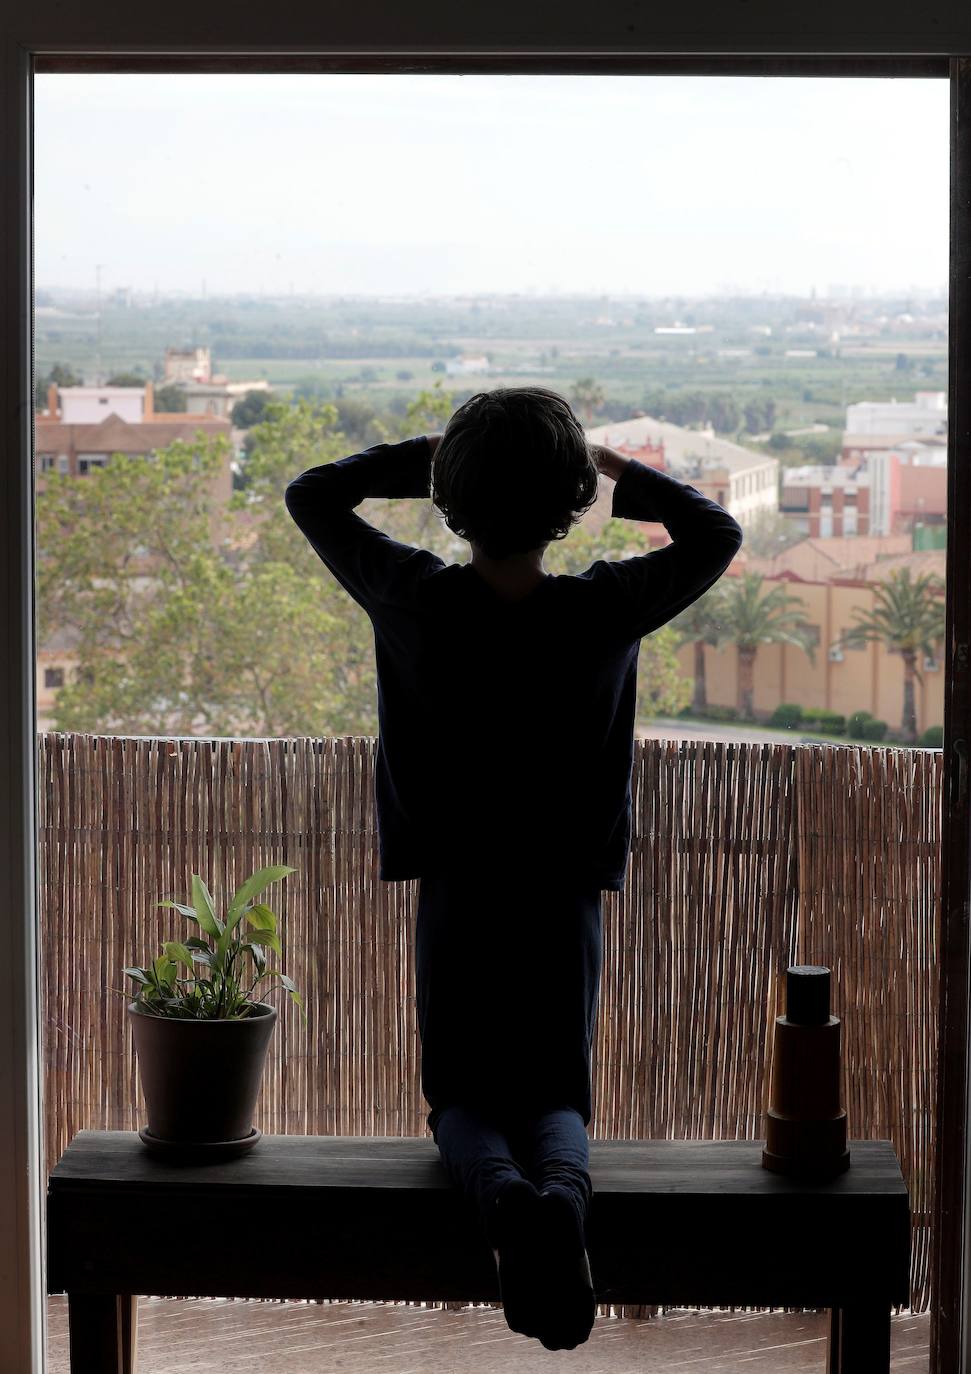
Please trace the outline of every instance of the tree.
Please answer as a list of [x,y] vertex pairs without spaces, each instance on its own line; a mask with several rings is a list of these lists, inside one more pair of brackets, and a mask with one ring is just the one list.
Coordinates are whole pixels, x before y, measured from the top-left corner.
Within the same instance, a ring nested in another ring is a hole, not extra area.
[[411,436],[423,430],[432,433],[437,432],[444,428],[455,409],[453,396],[443,390],[441,380],[435,382],[433,388],[422,390],[407,406],[402,426],[402,438]]
[[748,552],[756,557],[763,558],[771,558],[793,545],[802,541],[806,536],[795,522],[777,510],[763,510],[756,515],[745,528],[745,545]]
[[339,399],[336,403],[339,427],[352,447],[361,449],[389,440],[388,426],[380,419],[374,406],[370,401],[358,396],[350,396]]
[[703,426],[707,423],[709,415],[709,398],[701,391],[690,391],[676,398],[676,423],[689,426]]
[[[117,454],[82,480],[66,474],[49,473],[37,498],[39,638],[42,644],[57,634],[73,646],[78,670],[56,696],[54,728],[99,733],[284,736],[377,733],[375,643],[369,618],[321,564],[285,509],[283,494],[288,482],[306,468],[345,456],[349,448],[335,405],[269,402],[264,420],[248,430],[247,485],[214,513],[211,485],[229,458],[225,439],[175,443],[149,458]],[[429,548],[447,561],[466,561],[469,547],[450,532],[429,501],[369,498],[358,508],[363,516],[397,539]],[[674,632],[662,631],[644,641],[639,663],[638,713],[676,712],[687,701],[691,684],[679,669]],[[623,522],[610,520],[601,533],[579,528],[550,548],[552,569],[584,571],[596,557],[646,551],[642,539]],[[452,402],[440,393],[414,402],[417,412],[442,411]]]
[[647,720],[659,716],[676,716],[687,704],[691,695],[691,683],[682,671],[677,657],[678,641],[676,633],[668,624],[643,639],[638,659],[636,713],[639,720]]
[[693,690],[691,703],[693,711],[702,715],[708,707],[707,696],[705,651],[706,646],[718,648],[725,638],[725,628],[723,604],[724,590],[722,583],[718,583],[679,615],[672,623],[679,647],[689,643],[693,645],[694,657]]
[[754,573],[744,573],[736,578],[728,578],[722,583],[723,597],[724,639],[736,646],[738,654],[738,707],[740,716],[745,719],[754,719],[754,667],[759,647],[764,644],[790,644],[802,649],[813,662],[812,628],[805,619],[802,602],[787,592],[784,585],[780,584],[763,594],[763,577]]
[[853,648],[876,640],[890,650],[901,654],[904,671],[902,731],[908,743],[917,743],[917,727],[915,681],[922,680],[917,667],[917,655],[933,656],[936,647],[943,639],[945,631],[943,595],[944,587],[941,579],[932,574],[922,574],[912,579],[910,568],[904,567],[891,572],[886,580],[874,586],[874,606],[872,610],[854,609],[853,616],[856,623],[837,642]]
[[183,387],[175,383],[170,383],[157,387],[154,392],[154,408],[156,412],[173,413],[185,413],[187,409],[187,397]]
[[38,410],[46,409],[47,405],[49,385],[53,384],[59,387],[68,387],[82,385],[82,378],[70,365],[55,363],[47,374],[37,379],[35,389],[35,405]]
[[249,429],[264,418],[267,405],[273,399],[271,391],[249,390],[233,405],[230,416],[233,425],[242,429]]
[[606,399],[603,389],[593,377],[586,377],[576,381],[573,385],[570,392],[570,399],[572,404],[583,411],[584,417],[588,426],[592,424],[594,413],[604,405]]
[[306,407],[280,407],[250,455],[251,483],[246,492],[230,499],[225,539],[214,537],[211,480],[226,459],[225,440],[174,443],[150,459],[118,455],[82,480],[51,473],[38,497],[40,641],[57,632],[75,644],[79,672],[57,695],[54,726],[59,729],[146,734],[261,735],[375,733],[376,723],[372,641],[367,616],[322,569],[318,559],[288,516],[282,499],[286,482],[305,467],[339,456],[345,449],[332,408],[322,414]]
[[710,399],[709,410],[709,418],[714,429],[720,433],[736,433],[741,423],[741,414],[736,400],[731,395],[716,394]]
[[836,465],[842,446],[843,435],[841,430],[837,429],[830,432],[798,437],[796,441],[806,462],[822,465]]
[[139,368],[128,371],[122,371],[111,375],[105,385],[117,387],[144,387],[147,379],[144,373]]

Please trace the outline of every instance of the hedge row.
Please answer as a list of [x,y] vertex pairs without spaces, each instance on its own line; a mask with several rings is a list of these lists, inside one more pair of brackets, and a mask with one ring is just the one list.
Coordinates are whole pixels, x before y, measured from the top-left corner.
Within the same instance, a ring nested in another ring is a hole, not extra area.
[[[866,711],[855,711],[847,718],[839,713],[821,709],[806,711],[799,703],[781,703],[772,713],[767,723],[771,727],[785,729],[800,729],[872,743],[883,741],[887,736],[888,724]],[[734,706],[708,705],[703,713],[696,713],[689,706],[680,712],[681,717],[690,717],[699,714],[706,720],[725,722],[742,720]],[[918,742],[923,748],[941,748],[943,741],[943,727],[931,726],[922,733]]]

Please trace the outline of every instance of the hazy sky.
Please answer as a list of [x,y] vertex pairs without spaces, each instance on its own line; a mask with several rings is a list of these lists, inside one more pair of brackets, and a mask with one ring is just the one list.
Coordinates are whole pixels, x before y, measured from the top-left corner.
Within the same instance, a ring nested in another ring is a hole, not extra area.
[[584,291],[696,294],[718,290],[824,292],[834,283],[886,289],[943,287],[948,274],[948,88],[946,80],[559,76],[44,75],[36,79],[36,230],[38,286],[93,287],[97,263],[105,286],[209,291],[420,292]]

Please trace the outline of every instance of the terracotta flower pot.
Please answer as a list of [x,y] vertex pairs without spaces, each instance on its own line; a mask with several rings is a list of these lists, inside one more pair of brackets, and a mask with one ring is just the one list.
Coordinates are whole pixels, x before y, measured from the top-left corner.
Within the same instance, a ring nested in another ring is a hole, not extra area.
[[252,1016],[238,1020],[195,1020],[161,1017],[139,1010],[133,1002],[128,1004],[140,1079],[147,1105],[148,1127],[139,1133],[146,1144],[161,1151],[204,1154],[215,1151],[234,1152],[247,1148],[260,1137],[252,1122],[270,1038],[279,1013],[274,1007],[258,1003]]

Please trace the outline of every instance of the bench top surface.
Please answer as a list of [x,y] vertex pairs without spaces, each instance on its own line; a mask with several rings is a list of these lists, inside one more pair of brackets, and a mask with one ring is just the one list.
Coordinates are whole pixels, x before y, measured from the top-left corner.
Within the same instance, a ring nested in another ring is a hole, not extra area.
[[[134,1131],[81,1131],[76,1135],[49,1176],[51,1194],[91,1189],[177,1190],[187,1192],[225,1188],[412,1190],[451,1189],[433,1140],[426,1137],[386,1137],[265,1135],[250,1152],[234,1159],[194,1164],[176,1163],[149,1153]],[[850,1169],[828,1181],[805,1181],[774,1173],[761,1166],[762,1140],[590,1140],[590,1175],[597,1194],[656,1194],[770,1196],[782,1194],[863,1196],[897,1200],[908,1193],[892,1143],[885,1140],[850,1141]]]

